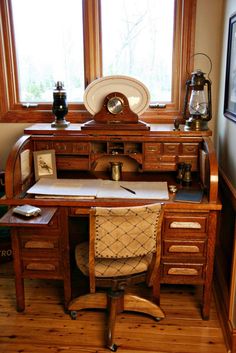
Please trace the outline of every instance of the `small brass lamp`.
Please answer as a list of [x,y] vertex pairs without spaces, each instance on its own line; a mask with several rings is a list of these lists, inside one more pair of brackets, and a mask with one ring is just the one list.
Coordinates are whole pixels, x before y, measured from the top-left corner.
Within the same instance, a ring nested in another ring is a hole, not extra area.
[[[189,131],[193,130],[197,131],[208,130],[208,121],[212,118],[211,95],[211,81],[205,78],[204,74],[201,70],[197,70],[191,73],[191,79],[186,81],[186,92],[184,102],[183,116],[186,121],[185,126],[185,130]],[[189,113],[186,113],[188,109]]]
[[68,112],[67,97],[66,92],[61,81],[58,81],[55,86],[55,88],[53,92],[53,102],[52,111],[55,116],[55,121],[50,125],[53,127],[60,127],[64,128],[68,126],[69,126],[70,123],[66,121],[65,116],[66,116]]

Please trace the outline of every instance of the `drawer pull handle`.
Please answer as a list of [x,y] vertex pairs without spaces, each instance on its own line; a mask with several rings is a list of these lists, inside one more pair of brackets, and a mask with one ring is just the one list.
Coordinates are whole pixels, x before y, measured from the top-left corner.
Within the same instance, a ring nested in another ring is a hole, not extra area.
[[190,253],[199,253],[200,251],[198,246],[182,245],[171,245],[169,248],[169,252],[175,253],[173,252],[179,253],[183,252]]
[[29,249],[51,249],[55,247],[54,244],[55,243],[44,241],[27,241],[24,246],[24,248]]
[[177,146],[167,146],[166,149],[170,152],[171,152],[175,151],[176,147]]
[[186,276],[198,275],[198,271],[196,269],[190,268],[171,268],[168,270],[168,274],[171,275],[188,275]]
[[34,263],[29,263],[26,267],[27,270],[45,271],[55,271],[56,269],[55,265],[51,264]]
[[201,224],[198,222],[186,222],[178,221],[174,221],[170,223],[170,228],[174,228],[176,229],[180,228],[191,229],[201,229]]

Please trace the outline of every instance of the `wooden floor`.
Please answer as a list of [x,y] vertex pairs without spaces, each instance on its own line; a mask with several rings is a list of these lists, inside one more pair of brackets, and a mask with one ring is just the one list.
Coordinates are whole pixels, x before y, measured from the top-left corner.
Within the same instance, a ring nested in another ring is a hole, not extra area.
[[[16,313],[15,305],[14,278],[4,274],[3,267],[0,263],[0,353],[96,353],[104,353],[109,351],[104,348],[104,330],[106,322],[105,312],[81,311],[76,321],[71,320],[69,316],[64,313],[62,305],[62,286],[60,282],[56,282],[41,280],[25,280],[26,304],[26,311],[22,313]],[[166,315],[165,319],[158,323],[147,317],[134,314],[120,314],[117,321],[116,332],[116,343],[119,347],[117,353],[145,353],[149,352],[162,353],[227,353],[217,315],[214,302],[212,304],[210,321],[202,321],[200,313],[200,298],[201,292],[199,288],[192,286],[167,286],[162,286],[161,295],[161,305]]]

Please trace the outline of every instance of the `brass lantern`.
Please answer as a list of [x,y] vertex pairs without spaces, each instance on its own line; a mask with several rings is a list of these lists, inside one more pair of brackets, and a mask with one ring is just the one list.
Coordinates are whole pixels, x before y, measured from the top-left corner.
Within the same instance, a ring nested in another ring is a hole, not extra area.
[[211,92],[211,81],[205,78],[204,74],[201,70],[197,70],[191,73],[191,79],[186,82],[186,92],[184,101],[184,105],[183,116],[186,121],[185,126],[185,130],[189,131],[192,130],[202,131],[203,130],[208,130],[208,121],[212,119]]

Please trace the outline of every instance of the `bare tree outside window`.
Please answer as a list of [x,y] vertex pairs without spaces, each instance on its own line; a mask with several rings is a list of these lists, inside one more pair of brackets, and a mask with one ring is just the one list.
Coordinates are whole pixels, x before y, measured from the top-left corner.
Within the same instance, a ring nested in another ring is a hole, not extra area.
[[68,100],[78,102],[82,100],[84,89],[83,33],[82,12],[82,0],[19,0],[12,0],[14,26],[19,84],[19,94],[21,102],[52,102],[52,91],[56,81],[60,81],[64,82],[67,92]]
[[172,71],[173,49],[174,9],[174,0],[121,0],[117,1],[113,0],[101,0],[102,16],[102,34],[103,56],[103,75],[125,75],[134,77],[146,84],[150,91],[152,101],[159,101],[170,102],[172,97]]

